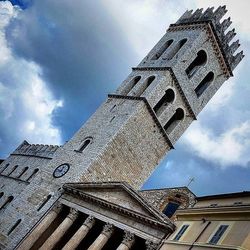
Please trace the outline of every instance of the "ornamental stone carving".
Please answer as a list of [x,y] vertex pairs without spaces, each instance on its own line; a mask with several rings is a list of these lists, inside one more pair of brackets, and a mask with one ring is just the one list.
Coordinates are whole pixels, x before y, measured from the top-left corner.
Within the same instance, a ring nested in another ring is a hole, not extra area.
[[128,231],[126,231],[125,230],[123,239],[122,243],[129,247],[134,243],[135,239],[135,235],[132,233]]
[[92,216],[88,216],[86,220],[84,221],[84,225],[88,227],[88,228],[92,228],[92,226],[93,226],[95,222],[95,218]]
[[147,239],[145,243],[146,247],[146,250],[156,250],[158,248],[159,244],[153,242],[148,240]]
[[102,234],[106,235],[108,237],[112,234],[114,230],[114,226],[111,224],[108,223],[104,225],[102,232]]
[[67,217],[73,221],[77,218],[78,215],[78,211],[76,209],[72,208],[70,208],[70,211]]

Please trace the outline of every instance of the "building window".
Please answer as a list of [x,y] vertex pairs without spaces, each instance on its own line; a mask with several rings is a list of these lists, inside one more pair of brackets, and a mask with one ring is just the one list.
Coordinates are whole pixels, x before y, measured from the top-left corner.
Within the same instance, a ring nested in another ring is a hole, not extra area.
[[182,236],[189,226],[190,225],[183,225],[179,231],[176,235],[173,240],[178,241]]
[[3,197],[4,193],[5,192],[0,192],[0,199]]
[[186,74],[187,74],[190,79],[200,67],[206,64],[207,60],[207,55],[205,51],[203,50],[202,50],[198,52],[196,57],[189,66],[186,70]]
[[18,220],[17,220],[15,224],[11,227],[7,234],[8,235],[10,235],[21,222],[21,219],[20,219]]
[[126,95],[133,89],[136,84],[140,81],[141,77],[142,76],[137,76],[133,78],[130,82],[128,87],[124,92],[123,94]]
[[86,148],[93,140],[93,138],[91,137],[89,137],[85,139],[82,145],[78,151],[79,152],[83,152],[84,148],[85,150]]
[[9,172],[7,176],[10,176],[18,167],[18,165],[15,165],[10,173]]
[[163,212],[167,217],[171,218],[174,214],[180,205],[178,202],[176,202],[170,201],[167,205],[163,211]]
[[38,208],[37,211],[40,211],[50,199],[51,199],[52,195],[48,195],[46,198],[41,204]]
[[176,110],[174,114],[165,125],[164,128],[166,132],[166,133],[170,133],[179,123],[184,117],[184,113],[183,109],[180,108],[176,109]]
[[155,79],[157,77],[153,76],[151,76],[147,78],[145,82],[144,82],[142,86],[135,95],[136,96],[141,96],[149,86]]
[[155,60],[159,59],[162,55],[170,46],[173,42],[172,38],[171,40],[169,40],[166,42],[164,44],[152,58],[151,60]]
[[33,178],[39,170],[37,167],[33,172],[26,180],[26,181],[30,181],[32,177]]
[[28,167],[25,167],[22,171],[17,177],[17,178],[21,178],[24,173],[25,175],[25,173],[28,169]]
[[220,225],[218,229],[211,239],[210,238],[209,244],[217,244],[220,239],[227,229],[228,227],[228,225]]
[[6,164],[2,170],[1,169],[0,173],[3,173],[4,170],[8,168],[9,164]]
[[212,82],[214,79],[214,74],[213,72],[209,72],[197,87],[196,86],[195,92],[198,98],[199,97],[203,94],[203,93],[208,87]]
[[0,211],[1,210],[7,207],[9,204],[14,198],[13,196],[9,196],[2,206],[0,207]]
[[165,94],[159,101],[155,106],[154,108],[153,108],[157,116],[161,115],[167,106],[169,104],[173,102],[175,97],[175,93],[172,89],[168,89],[165,93]]
[[167,57],[167,58],[165,59],[170,60],[176,55],[177,55],[177,54],[187,41],[186,37],[185,39],[180,40],[173,49]]

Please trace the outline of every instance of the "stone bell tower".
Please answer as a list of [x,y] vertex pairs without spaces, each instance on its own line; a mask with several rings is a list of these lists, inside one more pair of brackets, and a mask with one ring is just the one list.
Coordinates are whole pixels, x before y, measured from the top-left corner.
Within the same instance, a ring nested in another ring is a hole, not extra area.
[[[225,5],[213,11],[212,7],[203,12],[201,8],[193,12],[188,10],[175,24],[171,24],[166,33],[137,67],[133,68],[131,73],[123,82],[115,93],[108,95],[107,99],[92,116],[67,143],[55,151],[52,159],[46,162],[33,179],[13,201],[0,217],[0,225],[6,225],[6,228],[1,228],[0,234],[7,235],[8,228],[19,218],[19,222],[25,225],[17,230],[11,244],[12,246],[21,239],[49,208],[60,194],[60,188],[65,182],[125,181],[138,190],[162,159],[173,147],[176,142],[224,82],[231,76],[234,69],[243,58],[243,52],[235,54],[239,46],[239,41],[230,43],[235,35],[234,29],[226,32],[231,23],[230,18],[220,21],[226,12]],[[17,149],[25,155],[24,145]],[[7,237],[4,241],[8,244],[12,240]]]

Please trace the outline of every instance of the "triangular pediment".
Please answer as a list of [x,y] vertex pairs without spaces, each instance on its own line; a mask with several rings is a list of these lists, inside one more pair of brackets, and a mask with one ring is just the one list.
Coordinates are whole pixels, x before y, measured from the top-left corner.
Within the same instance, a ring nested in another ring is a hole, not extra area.
[[105,183],[69,183],[64,185],[64,189],[71,189],[75,194],[77,190],[83,194],[89,196],[94,199],[107,203],[124,210],[131,211],[132,213],[139,214],[148,218],[164,223],[169,222],[169,219],[159,211],[146,202],[146,200],[137,192],[127,184],[122,182],[109,182]]

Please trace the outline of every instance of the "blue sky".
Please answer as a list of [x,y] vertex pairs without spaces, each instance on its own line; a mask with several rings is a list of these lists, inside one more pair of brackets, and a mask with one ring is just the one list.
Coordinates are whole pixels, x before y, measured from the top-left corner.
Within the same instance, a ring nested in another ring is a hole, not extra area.
[[194,177],[195,181],[189,186],[197,195],[201,195],[249,190],[250,164],[250,87],[248,77],[250,46],[250,27],[248,23],[248,12],[250,5],[249,0],[241,0],[240,6],[235,0],[190,0],[186,1],[174,0],[116,0],[90,1],[45,0],[41,1],[15,0],[11,1],[0,1],[0,157],[5,158],[25,139],[31,143],[62,144],[71,137],[105,99],[108,93],[112,93],[129,73],[132,67],[137,65],[164,33],[169,24],[175,22],[185,10],[226,4],[241,43],[246,56],[241,64],[234,73],[235,77],[230,79],[218,92],[179,141],[146,182],[143,188],[156,188],[188,185],[189,177]]

